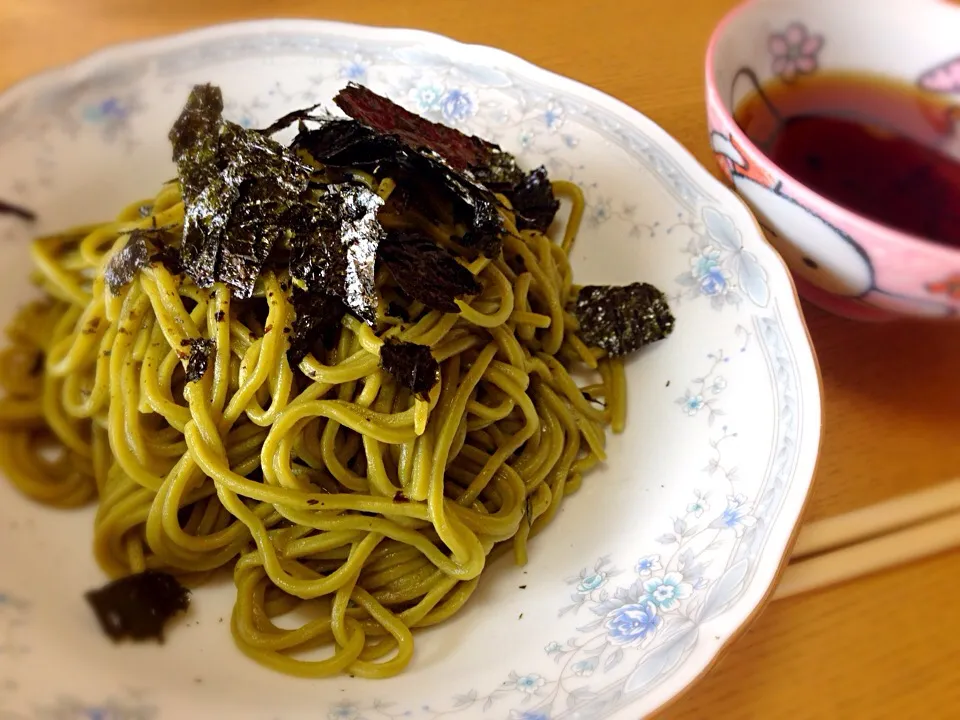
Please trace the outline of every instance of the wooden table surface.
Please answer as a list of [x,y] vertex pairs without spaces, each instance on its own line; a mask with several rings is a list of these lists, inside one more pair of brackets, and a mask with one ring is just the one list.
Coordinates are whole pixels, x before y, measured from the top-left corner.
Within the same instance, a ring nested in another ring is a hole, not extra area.
[[[641,110],[689,148],[705,166],[715,170],[706,137],[702,79],[703,54],[710,30],[736,0],[633,0],[622,10],[619,0],[483,1],[399,0],[277,0],[269,5],[253,0],[0,0],[0,87],[113,42],[135,39],[217,22],[265,16],[313,17],[432,30],[464,41],[495,46],[597,88]],[[661,715],[674,720],[752,718],[955,718],[960,716],[960,683],[956,683],[960,640],[960,553],[953,553],[827,591],[771,604],[704,679]],[[807,518],[821,518],[960,475],[960,326],[903,324],[871,325],[847,322],[808,306],[804,308],[822,368],[826,419],[822,456]]]

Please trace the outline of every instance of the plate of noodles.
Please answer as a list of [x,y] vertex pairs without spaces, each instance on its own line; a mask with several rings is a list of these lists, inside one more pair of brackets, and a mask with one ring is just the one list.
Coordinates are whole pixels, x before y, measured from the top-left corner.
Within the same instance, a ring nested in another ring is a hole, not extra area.
[[419,32],[302,21],[264,21],[220,26],[107,50],[24,82],[0,96],[0,319],[6,328],[0,359],[0,712],[2,718],[235,719],[636,718],[660,708],[700,676],[762,606],[782,566],[810,487],[820,441],[821,401],[816,363],[789,275],[744,206],[659,127],[623,103],[501,52]]

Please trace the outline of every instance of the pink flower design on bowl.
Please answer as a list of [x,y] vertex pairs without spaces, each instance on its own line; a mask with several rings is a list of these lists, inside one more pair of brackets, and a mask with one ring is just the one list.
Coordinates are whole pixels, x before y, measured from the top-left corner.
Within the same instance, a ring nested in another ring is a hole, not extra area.
[[772,70],[773,74],[788,82],[793,80],[798,76],[815,72],[818,66],[818,55],[824,44],[824,36],[809,32],[804,24],[795,22],[788,26],[784,32],[771,34],[768,43],[768,48],[773,57]]

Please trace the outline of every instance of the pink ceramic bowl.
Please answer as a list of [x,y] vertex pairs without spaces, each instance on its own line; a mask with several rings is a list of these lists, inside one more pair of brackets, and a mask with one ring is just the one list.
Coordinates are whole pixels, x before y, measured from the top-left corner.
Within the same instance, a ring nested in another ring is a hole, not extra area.
[[[778,76],[796,77],[832,69],[877,74],[911,82],[954,99],[960,107],[960,6],[941,0],[748,0],[728,14],[714,31],[706,56],[707,105],[712,145],[724,173],[753,210],[794,275],[801,293],[809,300],[836,313],[861,319],[887,319],[899,316],[960,317],[960,248],[942,245],[892,229],[845,209],[795,181],[763,155],[736,125],[731,112],[754,87]],[[960,122],[944,130],[937,142],[960,161]]]

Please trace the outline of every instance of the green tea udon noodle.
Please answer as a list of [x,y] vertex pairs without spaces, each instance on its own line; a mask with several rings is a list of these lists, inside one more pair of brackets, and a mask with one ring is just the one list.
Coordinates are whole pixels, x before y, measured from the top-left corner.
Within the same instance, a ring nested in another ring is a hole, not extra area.
[[[22,308],[9,328],[10,346],[0,359],[0,465],[14,485],[35,501],[66,508],[96,502],[93,543],[96,560],[111,578],[151,569],[168,571],[193,588],[223,569],[232,570],[237,593],[230,626],[240,650],[260,663],[293,675],[387,677],[403,671],[415,650],[411,630],[441,623],[464,606],[492,558],[506,551],[525,563],[528,541],[554,518],[564,498],[579,487],[585,472],[604,457],[604,429],[623,427],[625,389],[622,363],[581,342],[569,305],[576,292],[568,257],[582,212],[583,198],[576,185],[555,181],[553,190],[573,203],[563,236],[556,242],[536,230],[518,230],[505,200],[502,253],[466,264],[484,289],[453,313],[442,313],[393,292],[388,275],[378,274],[378,293],[406,305],[409,323],[379,312],[379,332],[347,314],[332,347],[292,368],[286,352],[293,315],[289,279],[281,270],[262,273],[252,298],[238,301],[221,282],[207,289],[153,261],[116,294],[105,286],[104,267],[137,228],[182,227],[184,211],[178,183],[171,182],[153,200],[128,206],[115,221],[37,239],[32,246],[36,280],[45,297]],[[387,337],[428,346],[440,366],[440,378],[426,398],[415,397],[379,366],[379,350]],[[196,383],[184,380],[184,348],[200,338],[214,343],[208,369]],[[418,217],[419,229],[441,242],[453,236],[455,228]],[[569,373],[575,365],[595,369],[598,381],[582,388]],[[311,606],[294,627],[285,615],[305,604]]]

